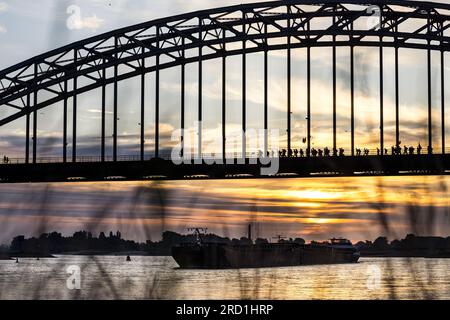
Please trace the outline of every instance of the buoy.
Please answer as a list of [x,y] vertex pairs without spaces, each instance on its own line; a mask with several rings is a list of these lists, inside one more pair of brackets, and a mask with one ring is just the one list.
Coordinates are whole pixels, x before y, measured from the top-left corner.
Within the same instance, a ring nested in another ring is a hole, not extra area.
[[128,255],[126,259],[127,262],[131,261],[131,259],[129,255]]
[[16,263],[19,263],[19,261],[17,257],[16,259]]

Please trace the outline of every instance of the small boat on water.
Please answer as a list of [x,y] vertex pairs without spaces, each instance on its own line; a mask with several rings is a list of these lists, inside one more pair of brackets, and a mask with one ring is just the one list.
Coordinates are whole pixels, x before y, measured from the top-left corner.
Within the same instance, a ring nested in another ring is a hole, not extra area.
[[[172,256],[180,268],[199,269],[253,268],[266,267],[278,267],[308,265],[324,264],[355,263],[359,260],[360,255],[359,251],[355,248],[349,240],[340,238],[333,238],[326,242],[320,243],[303,244],[292,242],[280,241],[273,243],[254,244],[251,240],[251,244],[239,245],[235,245],[224,243],[207,242],[203,240],[204,236],[201,232],[202,228],[195,228],[196,241],[192,243],[185,243],[172,247]],[[248,239],[251,239],[250,225]]]

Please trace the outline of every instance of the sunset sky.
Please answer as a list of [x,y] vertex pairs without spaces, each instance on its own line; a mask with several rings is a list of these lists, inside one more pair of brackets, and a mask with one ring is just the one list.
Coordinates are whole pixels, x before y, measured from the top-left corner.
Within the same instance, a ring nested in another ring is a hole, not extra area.
[[[68,234],[80,229],[88,229],[96,232],[120,229],[125,237],[143,241],[149,238],[158,239],[163,228],[184,233],[184,227],[203,226],[218,234],[240,237],[246,233],[245,225],[252,221],[262,237],[271,237],[279,234],[311,240],[342,236],[355,240],[372,239],[379,235],[404,237],[407,232],[449,235],[450,217],[448,212],[449,198],[447,189],[450,179],[438,177],[401,177],[395,178],[337,178],[223,181],[186,181],[157,183],[77,183],[42,185],[0,185],[0,243],[7,242],[18,233],[29,235],[56,230]],[[89,0],[76,1],[58,0],[22,1],[0,0],[0,70],[36,55],[69,43],[118,28],[166,16],[202,9],[255,1],[215,0]],[[400,53],[400,89],[401,139],[403,144],[426,146],[427,120],[426,52],[402,49]],[[377,148],[379,141],[379,90],[378,49],[355,48],[356,92],[355,108],[356,116],[356,147]],[[331,48],[312,49],[312,145],[319,148],[332,145],[332,83]],[[131,79],[119,84],[119,155],[139,155],[139,79]],[[286,51],[275,51],[269,55],[269,128],[280,128],[281,144],[286,143]],[[78,155],[99,155],[100,117],[100,89],[79,97]],[[174,145],[169,138],[180,123],[179,68],[161,71],[161,128],[163,148]],[[306,148],[302,141],[306,134],[306,49],[294,49],[293,54],[293,145],[298,148]],[[221,132],[221,68],[217,61],[204,62],[204,99],[206,143]],[[349,48],[338,48],[338,145],[350,152]],[[39,111],[38,156],[62,156],[62,112],[60,103]],[[253,54],[248,56],[248,128],[263,128],[263,54]],[[228,58],[227,101],[227,134],[239,129],[241,121],[241,57]],[[385,49],[385,143],[388,148],[394,144],[395,134],[393,49]],[[24,119],[19,120],[0,128],[0,156],[24,157]],[[187,66],[186,127],[193,127],[197,114],[197,64]],[[438,53],[433,53],[433,131],[440,132],[440,69]],[[148,86],[146,152],[152,154],[154,125],[154,76],[147,75]],[[72,31],[66,27],[71,5],[79,6],[82,19],[78,29]],[[112,131],[112,101],[110,93],[108,100],[108,136]],[[445,77],[450,84],[450,59],[446,59]],[[440,135],[434,134],[435,151],[440,152]],[[158,194],[163,194],[164,213],[158,201]],[[112,139],[108,139],[107,152],[111,153]],[[447,140],[450,135],[450,126],[447,126]],[[222,150],[219,145],[213,151]]]
[[450,220],[448,186],[450,179],[438,177],[411,177],[359,178],[272,179],[268,180],[151,182],[76,183],[41,185],[33,184],[0,186],[0,223],[1,227],[0,242],[10,241],[11,236],[19,234],[34,235],[55,230],[68,234],[83,229],[97,233],[120,230],[125,237],[143,241],[148,239],[159,240],[162,229],[185,233],[187,227],[208,227],[210,232],[231,237],[246,236],[246,225],[251,222],[255,229],[255,235],[269,238],[279,234],[288,237],[302,237],[308,240],[322,240],[334,236],[341,236],[356,240],[373,239],[380,235],[403,238],[406,234],[412,232],[423,235],[449,235]]

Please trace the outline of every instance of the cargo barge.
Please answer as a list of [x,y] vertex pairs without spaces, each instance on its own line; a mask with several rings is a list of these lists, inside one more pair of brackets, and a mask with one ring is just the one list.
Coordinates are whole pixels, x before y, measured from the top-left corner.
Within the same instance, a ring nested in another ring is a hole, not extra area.
[[306,265],[327,264],[354,263],[358,262],[360,255],[359,251],[353,246],[349,240],[340,238],[339,239],[333,238],[326,242],[320,243],[302,244],[290,242],[285,242],[257,244],[235,245],[223,243],[204,242],[199,228],[195,228],[196,240],[195,242],[177,245],[172,248],[172,256],[177,263],[181,268],[194,269],[217,269],[240,268],[281,267]]

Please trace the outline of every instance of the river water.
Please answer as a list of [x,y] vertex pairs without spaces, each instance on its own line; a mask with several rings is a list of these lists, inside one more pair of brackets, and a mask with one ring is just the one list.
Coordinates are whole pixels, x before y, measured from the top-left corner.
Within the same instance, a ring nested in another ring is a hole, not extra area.
[[154,257],[140,256],[132,257],[132,262],[127,262],[123,256],[59,256],[55,259],[20,259],[18,264],[14,261],[0,261],[0,299],[206,299],[446,299],[450,299],[450,259],[394,258],[363,258],[356,264],[309,266],[231,270],[180,270],[172,257]]

